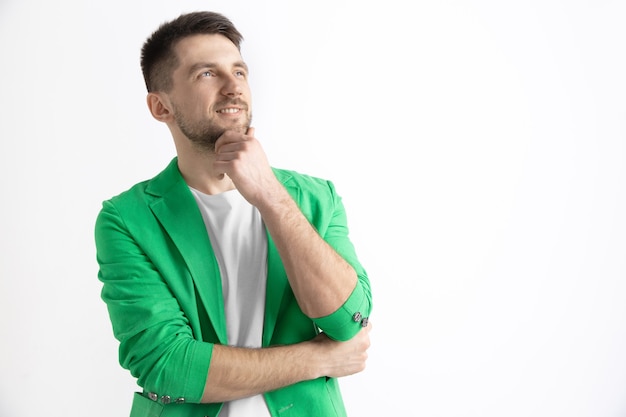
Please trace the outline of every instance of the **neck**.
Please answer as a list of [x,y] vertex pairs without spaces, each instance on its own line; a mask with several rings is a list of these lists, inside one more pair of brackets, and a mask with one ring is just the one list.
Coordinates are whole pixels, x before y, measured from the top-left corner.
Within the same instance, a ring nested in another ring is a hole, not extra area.
[[184,147],[184,150],[177,146],[178,164],[179,169],[187,185],[197,190],[210,195],[217,194],[234,189],[236,189],[232,181],[227,175],[217,172],[213,169],[215,158],[215,154],[207,150],[201,150],[191,147]]

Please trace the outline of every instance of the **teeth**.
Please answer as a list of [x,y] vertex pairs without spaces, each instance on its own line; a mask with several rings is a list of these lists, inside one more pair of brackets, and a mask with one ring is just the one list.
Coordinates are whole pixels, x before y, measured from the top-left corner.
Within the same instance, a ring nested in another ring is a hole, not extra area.
[[239,112],[239,109],[235,108],[229,108],[225,109],[219,110],[219,113],[235,113]]

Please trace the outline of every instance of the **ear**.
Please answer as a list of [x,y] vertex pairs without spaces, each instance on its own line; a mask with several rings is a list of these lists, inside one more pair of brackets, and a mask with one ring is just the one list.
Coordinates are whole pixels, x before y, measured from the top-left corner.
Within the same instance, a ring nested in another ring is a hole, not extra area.
[[147,96],[147,104],[150,111],[153,117],[157,120],[162,122],[167,123],[173,120],[173,113],[170,102],[165,94],[158,92],[150,92]]

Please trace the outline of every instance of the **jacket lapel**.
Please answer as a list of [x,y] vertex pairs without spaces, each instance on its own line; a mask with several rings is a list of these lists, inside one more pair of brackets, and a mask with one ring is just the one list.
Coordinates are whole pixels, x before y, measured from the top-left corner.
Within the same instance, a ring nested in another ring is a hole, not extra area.
[[274,331],[280,308],[283,297],[288,286],[288,280],[276,247],[273,243],[271,236],[267,232],[268,244],[267,275],[266,291],[265,316],[262,345],[266,347],[270,345],[272,336]]
[[199,295],[207,311],[209,319],[214,328],[220,342],[227,345],[226,324],[224,309],[220,271],[200,211],[194,198],[178,170],[177,159],[175,157],[165,170],[151,181],[147,188],[146,192],[157,197],[150,205],[151,209],[178,249],[186,263],[187,267],[198,290]]
[[[277,249],[269,233],[267,233],[268,245],[267,274],[265,315],[265,319],[263,335],[263,346],[265,347],[270,345],[282,303],[283,299],[289,288],[287,275]],[[275,170],[276,176],[297,203],[299,199],[298,189],[289,185],[291,176],[285,172]]]

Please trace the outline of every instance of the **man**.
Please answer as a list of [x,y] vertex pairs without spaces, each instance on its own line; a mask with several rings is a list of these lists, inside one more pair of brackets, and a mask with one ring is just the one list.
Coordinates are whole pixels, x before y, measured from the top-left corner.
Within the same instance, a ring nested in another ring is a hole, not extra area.
[[142,47],[141,64],[148,91],[147,104],[153,117],[169,126],[178,154],[162,173],[103,203],[95,230],[102,298],[106,302],[119,348],[119,363],[136,377],[144,392],[135,393],[131,416],[346,416],[337,379],[364,370],[369,344],[371,297],[369,281],[349,239],[344,207],[331,182],[271,167],[252,127],[248,69],[240,54],[241,35],[226,17],[209,11],[184,14],[158,28]]

